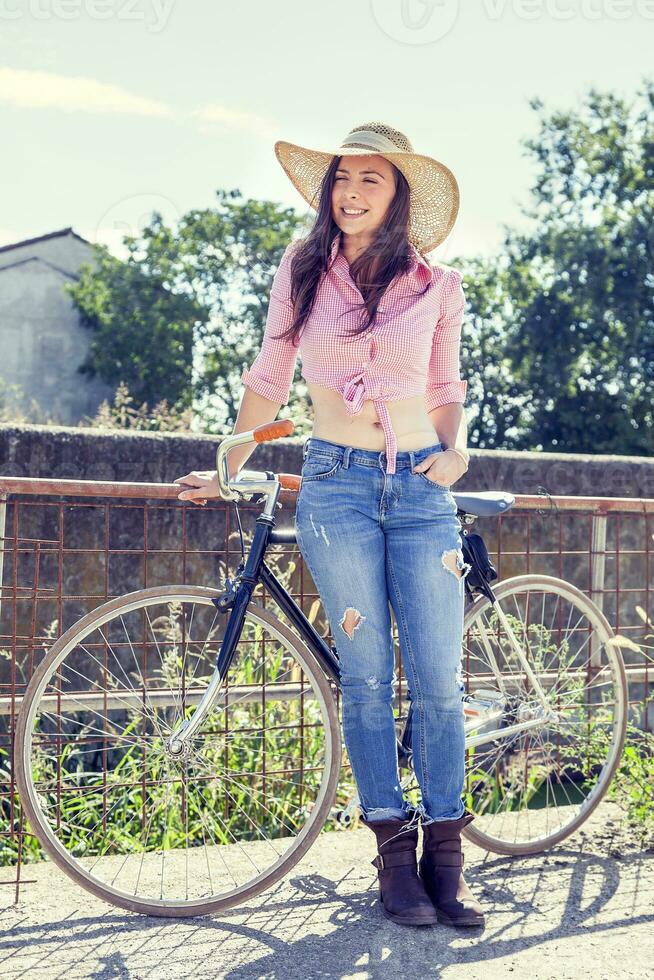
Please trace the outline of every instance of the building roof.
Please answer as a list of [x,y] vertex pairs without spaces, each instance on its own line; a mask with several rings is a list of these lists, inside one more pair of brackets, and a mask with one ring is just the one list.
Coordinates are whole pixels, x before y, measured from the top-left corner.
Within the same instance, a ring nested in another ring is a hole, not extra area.
[[72,227],[68,227],[63,229],[35,237],[8,244],[0,247],[0,252],[5,252],[23,246],[29,245],[49,239],[71,235],[86,244],[91,245],[92,243],[73,231]]

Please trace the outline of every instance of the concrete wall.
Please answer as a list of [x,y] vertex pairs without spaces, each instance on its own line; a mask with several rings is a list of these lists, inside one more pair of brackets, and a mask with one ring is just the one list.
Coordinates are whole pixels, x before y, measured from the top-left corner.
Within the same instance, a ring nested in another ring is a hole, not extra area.
[[[0,429],[0,475],[147,482],[168,482],[192,469],[215,468],[215,450],[220,437],[168,433],[154,434],[138,432],[57,427],[2,425]],[[555,495],[629,497],[654,497],[654,459],[611,455],[562,454],[537,452],[507,452],[500,450],[473,450],[469,471],[456,483],[456,490],[508,490],[515,493],[535,494],[540,486]],[[250,456],[248,467],[256,469],[276,468],[285,472],[300,472],[302,438],[292,437],[259,445]]]

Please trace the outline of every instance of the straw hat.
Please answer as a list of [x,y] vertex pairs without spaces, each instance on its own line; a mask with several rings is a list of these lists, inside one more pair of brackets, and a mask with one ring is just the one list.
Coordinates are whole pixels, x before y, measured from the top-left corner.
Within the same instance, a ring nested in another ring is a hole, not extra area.
[[277,158],[293,184],[305,200],[314,210],[318,210],[321,183],[334,156],[379,154],[395,165],[407,179],[410,189],[410,213],[408,239],[420,250],[428,253],[446,238],[455,222],[459,206],[459,189],[456,179],[447,166],[428,156],[415,153],[409,139],[401,132],[381,122],[371,122],[356,127],[349,132],[339,148],[332,150],[315,150],[282,140],[276,141],[274,147]]

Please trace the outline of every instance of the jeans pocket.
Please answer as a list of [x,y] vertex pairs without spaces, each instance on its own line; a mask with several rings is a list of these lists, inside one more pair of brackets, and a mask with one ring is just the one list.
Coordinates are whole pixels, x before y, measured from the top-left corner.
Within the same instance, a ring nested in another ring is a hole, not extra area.
[[442,485],[434,481],[429,478],[422,472],[418,471],[414,471],[414,475],[417,475],[422,481],[435,488],[443,492],[449,492],[450,488],[449,486]]
[[321,455],[314,455],[309,453],[304,461],[301,472],[302,482],[312,482],[318,480],[324,480],[329,478],[336,474],[342,465],[342,460],[331,456]]

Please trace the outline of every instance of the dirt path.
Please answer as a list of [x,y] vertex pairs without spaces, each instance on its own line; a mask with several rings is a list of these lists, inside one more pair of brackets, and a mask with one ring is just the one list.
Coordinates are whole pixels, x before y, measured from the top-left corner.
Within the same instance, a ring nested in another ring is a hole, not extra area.
[[502,977],[542,980],[573,978],[644,978],[650,972],[654,933],[654,854],[640,852],[621,827],[617,808],[604,803],[581,832],[545,855],[522,859],[503,858],[465,845],[469,881],[488,909],[488,925],[483,933],[456,932],[444,926],[422,930],[397,926],[382,917],[377,902],[372,835],[365,829],[323,836],[287,879],[246,906],[217,917],[170,921],[128,914],[95,900],[47,864],[25,868],[25,877],[38,880],[24,887],[19,905],[12,905],[12,888],[4,885],[0,894],[3,910],[0,926],[0,972],[4,978],[155,978],[203,978],[308,980],[315,978],[407,980],[442,977],[446,980],[492,980]]

